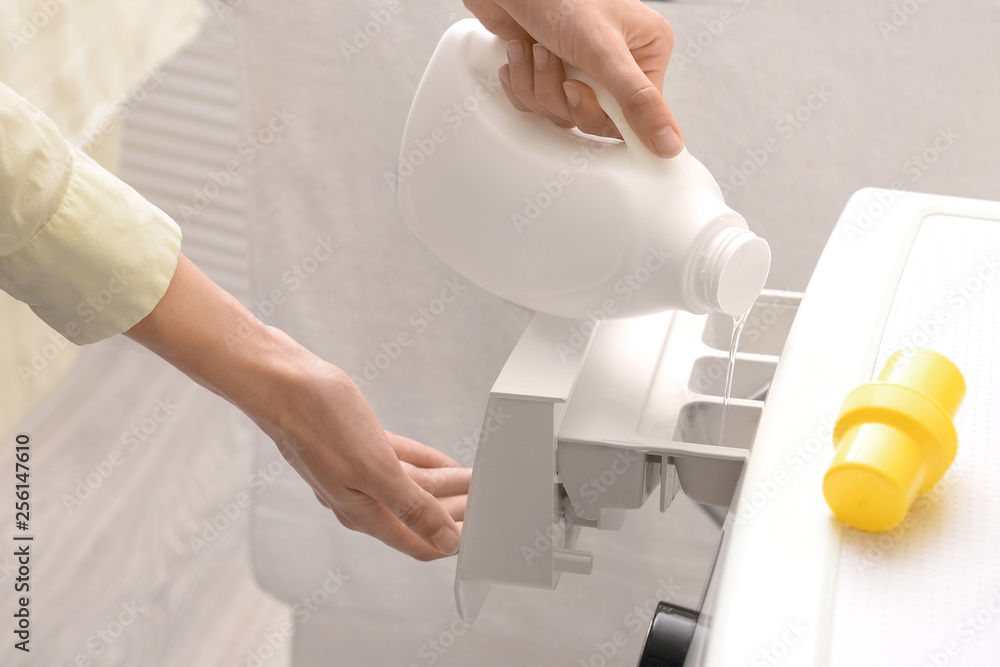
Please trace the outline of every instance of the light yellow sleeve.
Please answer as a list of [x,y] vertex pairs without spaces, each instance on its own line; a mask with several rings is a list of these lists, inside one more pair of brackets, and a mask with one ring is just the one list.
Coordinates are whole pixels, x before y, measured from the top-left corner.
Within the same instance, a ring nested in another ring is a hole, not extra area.
[[125,331],[145,317],[164,294],[176,268],[182,238],[176,222],[66,141],[50,119],[0,82],[0,288],[25,303],[50,326],[76,344],[91,343]]

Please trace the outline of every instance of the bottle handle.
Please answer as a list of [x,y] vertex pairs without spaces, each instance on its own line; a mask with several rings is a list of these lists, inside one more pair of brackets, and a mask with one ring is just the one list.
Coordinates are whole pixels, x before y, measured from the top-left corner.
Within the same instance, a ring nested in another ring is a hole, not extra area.
[[[639,138],[625,120],[624,114],[616,99],[609,91],[590,76],[566,63],[565,68],[567,79],[576,79],[590,86],[595,92],[599,105],[609,117],[623,138],[626,150],[633,164],[645,163],[661,170],[667,161],[653,154]],[[478,42],[474,48],[467,49],[465,54],[469,61],[469,66],[482,77],[493,77],[498,69],[507,62],[506,49],[506,41],[488,31],[475,19],[467,19],[459,23],[468,23],[470,41]],[[571,130],[558,127],[551,123],[546,123],[551,132],[574,135]],[[510,113],[522,117],[527,115],[503,100]]]
[[658,162],[662,159],[652,153],[639,138],[625,119],[623,111],[614,96],[608,90],[589,75],[568,64],[564,64],[567,79],[573,79],[581,81],[593,89],[601,108],[608,116],[623,138],[628,152],[633,160],[640,160],[651,159]]

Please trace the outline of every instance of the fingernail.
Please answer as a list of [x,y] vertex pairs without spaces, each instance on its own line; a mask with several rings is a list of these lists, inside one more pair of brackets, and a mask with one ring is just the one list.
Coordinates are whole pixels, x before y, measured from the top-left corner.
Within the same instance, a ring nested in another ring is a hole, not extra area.
[[512,65],[519,62],[525,57],[525,48],[523,43],[518,40],[512,40],[507,43],[507,48],[508,60]]
[[575,84],[573,84],[567,81],[563,83],[564,92],[570,105],[574,107],[579,105],[581,101],[581,95]]
[[541,45],[536,43],[532,46],[534,65],[536,69],[541,69],[548,65],[550,58],[550,51]]
[[452,555],[458,552],[460,541],[460,536],[456,531],[449,527],[444,527],[435,533],[431,538],[432,545],[444,554]]
[[652,141],[655,151],[660,157],[665,158],[673,157],[680,153],[683,148],[683,142],[672,127],[668,126],[659,132],[653,135]]

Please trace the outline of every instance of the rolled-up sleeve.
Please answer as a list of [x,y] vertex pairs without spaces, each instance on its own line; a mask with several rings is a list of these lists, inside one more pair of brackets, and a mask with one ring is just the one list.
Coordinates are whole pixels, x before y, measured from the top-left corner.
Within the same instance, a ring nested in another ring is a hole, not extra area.
[[47,117],[0,82],[0,288],[27,304],[50,326],[76,344],[91,343],[127,330],[148,315],[164,294],[176,268],[182,237],[175,221],[70,144]]

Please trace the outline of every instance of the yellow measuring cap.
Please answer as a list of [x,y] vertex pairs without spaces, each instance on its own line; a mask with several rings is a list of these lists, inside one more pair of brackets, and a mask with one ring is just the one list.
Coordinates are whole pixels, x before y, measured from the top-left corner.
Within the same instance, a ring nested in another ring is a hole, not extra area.
[[859,387],[846,396],[833,432],[834,459],[824,478],[823,490],[827,503],[838,518],[848,525],[870,532],[884,531],[898,524],[905,516],[917,495],[933,487],[943,476],[954,459],[957,449],[957,434],[952,421],[965,394],[965,382],[958,368],[946,357],[932,350],[909,348],[892,355],[876,381]]

